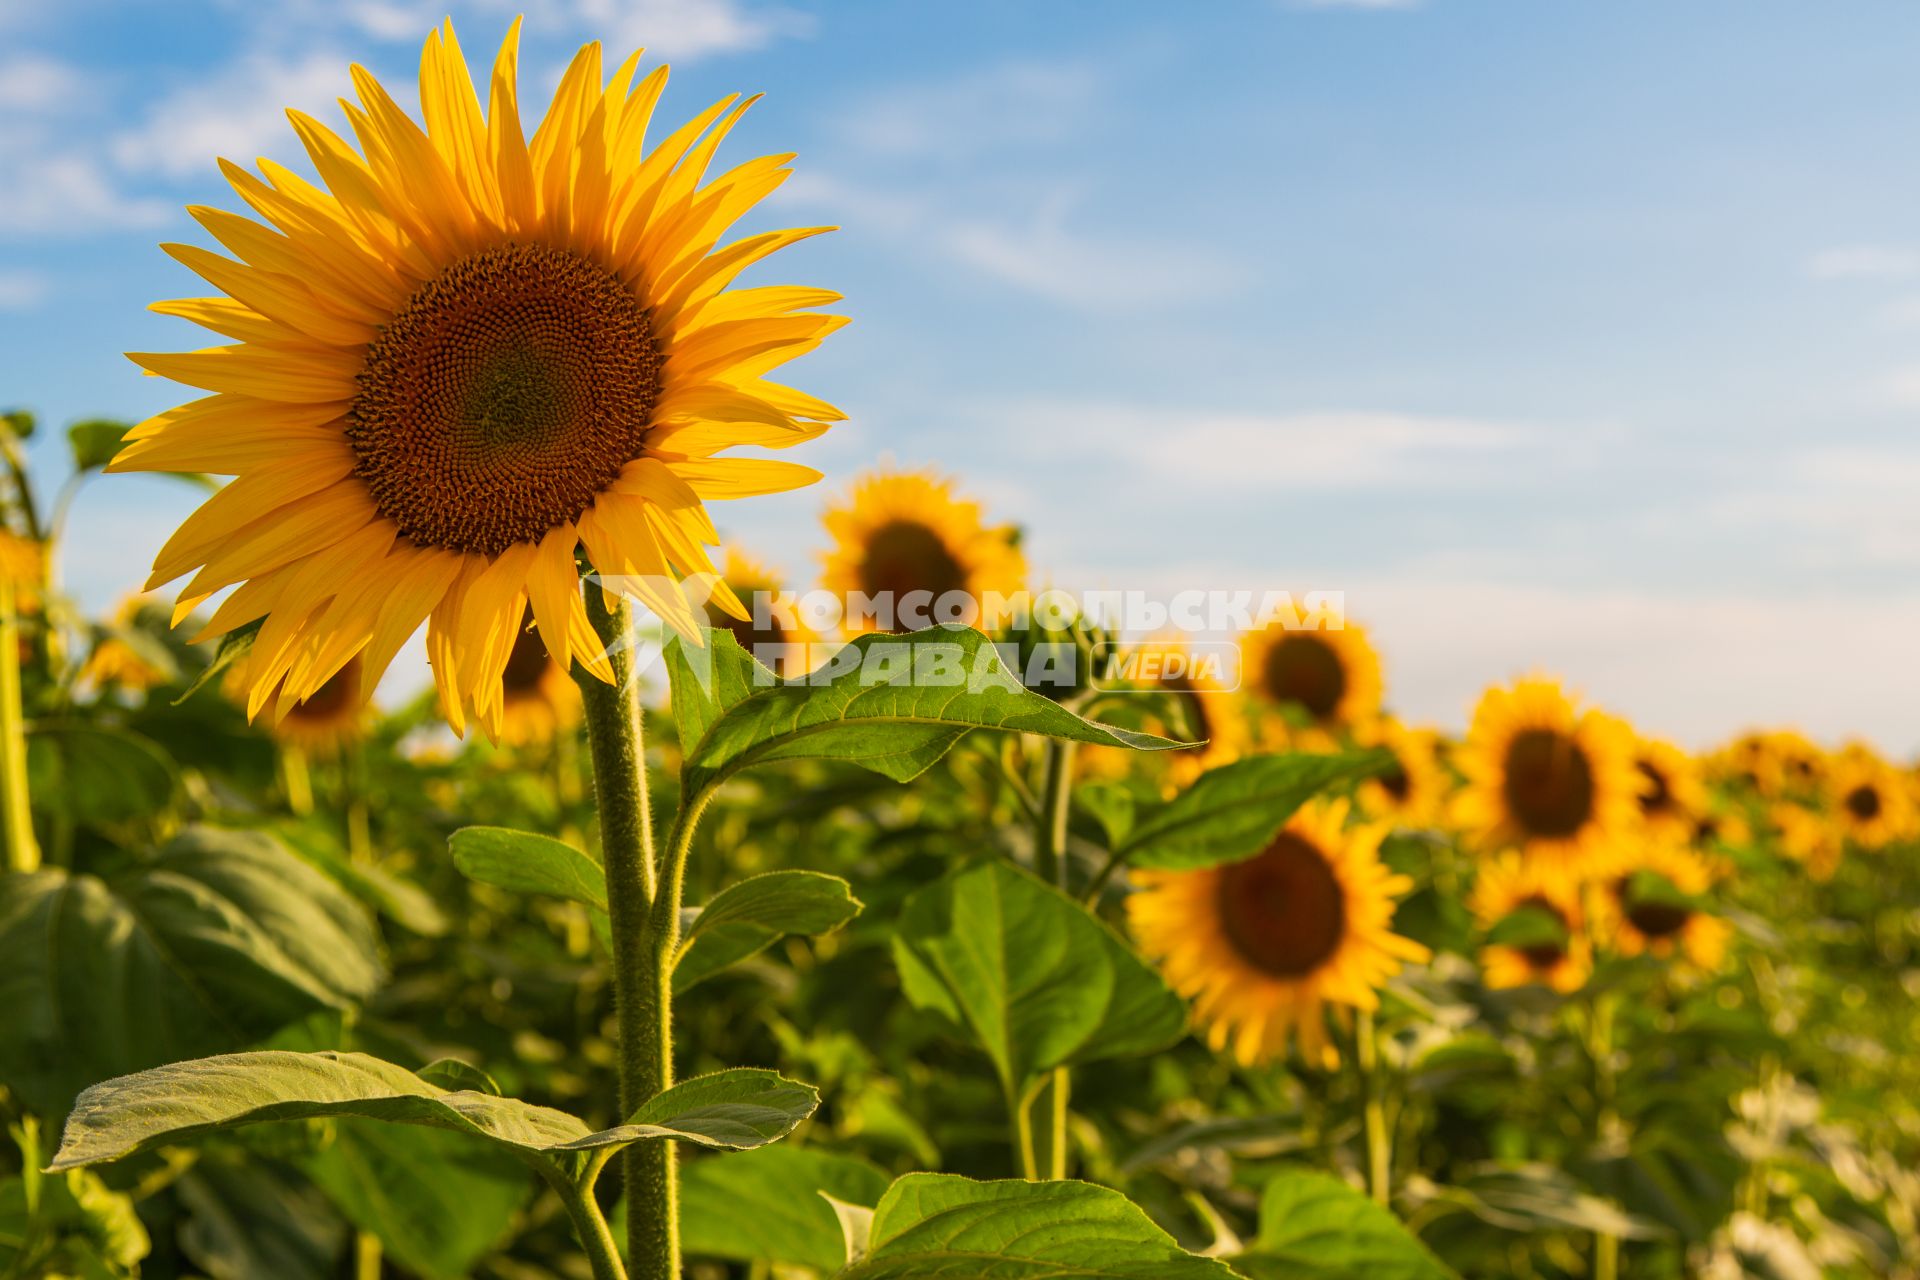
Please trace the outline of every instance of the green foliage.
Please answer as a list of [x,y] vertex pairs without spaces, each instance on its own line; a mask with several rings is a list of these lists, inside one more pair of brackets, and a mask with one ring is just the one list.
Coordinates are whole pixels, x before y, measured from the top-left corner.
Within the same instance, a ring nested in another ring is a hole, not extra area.
[[721,1155],[689,1162],[682,1177],[682,1217],[685,1247],[690,1255],[809,1268],[828,1274],[840,1268],[846,1257],[840,1223],[826,1196],[846,1203],[872,1207],[886,1191],[889,1179],[879,1168],[862,1159],[783,1144],[736,1154]]
[[1342,1280],[1363,1276],[1371,1280],[1450,1280],[1454,1275],[1389,1212],[1340,1179],[1314,1169],[1282,1168],[1268,1180],[1261,1198],[1259,1234],[1247,1251],[1233,1258],[1233,1268],[1254,1280]]
[[1390,754],[1375,751],[1320,755],[1309,754],[1253,755],[1209,770],[1169,802],[1136,817],[1115,849],[1133,865],[1144,868],[1193,869],[1241,860],[1259,852],[1292,814],[1308,801],[1333,786],[1358,781],[1385,770],[1392,762]]
[[68,427],[67,434],[75,470],[81,472],[101,469],[108,465],[119,450],[131,425],[121,421],[106,419],[89,419],[73,423]]
[[1035,1076],[1054,1067],[1157,1052],[1181,1036],[1186,1026],[1185,1007],[1155,971],[1142,962],[1113,930],[1056,890],[1003,862],[985,862],[958,870],[908,898],[892,943],[904,991],[917,1006],[940,1014],[988,1054],[1008,1095],[1018,1096]]
[[799,870],[768,872],[731,884],[702,908],[690,911],[681,953],[674,967],[675,991],[684,991],[704,978],[756,954],[786,935],[820,936],[836,930],[860,913],[862,904],[852,896],[849,884],[839,877]]

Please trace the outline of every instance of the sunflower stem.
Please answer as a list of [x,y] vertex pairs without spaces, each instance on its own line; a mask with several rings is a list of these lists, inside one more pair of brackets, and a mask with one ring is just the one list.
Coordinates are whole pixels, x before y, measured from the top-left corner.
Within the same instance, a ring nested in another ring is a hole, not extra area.
[[[1588,1012],[1588,1045],[1593,1075],[1593,1092],[1595,1104],[1593,1135],[1596,1144],[1608,1140],[1617,1122],[1614,1106],[1615,1092],[1613,1045],[1615,1002],[1611,993],[1597,992],[1592,995]],[[1620,1238],[1611,1231],[1602,1230],[1595,1233],[1593,1251],[1593,1280],[1617,1280],[1619,1266]]]
[[556,1177],[551,1182],[570,1218],[589,1262],[594,1280],[627,1280],[628,1274],[621,1260],[617,1241],[593,1194],[590,1182],[578,1184]]
[[[1067,1125],[1072,1073],[1065,1066],[1050,1070],[1022,1108],[1026,1145],[1032,1149],[1022,1157],[1031,1159],[1029,1177],[1063,1181],[1067,1175]],[[1043,856],[1041,864],[1062,894],[1070,894],[1070,863],[1066,852],[1074,743],[1051,740],[1047,743],[1045,808],[1039,848]],[[1035,1114],[1044,1119],[1036,1125]]]
[[1373,1201],[1385,1208],[1391,1204],[1391,1139],[1388,1129],[1382,1093],[1375,1013],[1369,1009],[1358,1013],[1356,1023],[1358,1064],[1363,1097],[1365,1133],[1368,1153],[1368,1188]]
[[34,833],[29,802],[25,731],[19,656],[20,639],[16,609],[15,584],[5,572],[0,572],[0,826],[4,827],[5,870],[28,873],[40,867],[40,853]]
[[[637,674],[633,667],[631,613],[625,600],[611,600],[591,582],[586,591],[587,613],[612,666],[612,684],[577,668],[592,761],[611,929],[621,1117],[628,1116],[672,1084],[671,964],[678,933],[679,871],[691,833],[691,817],[682,807],[664,886],[655,854]],[[671,1142],[647,1142],[630,1145],[619,1157],[628,1208],[628,1261],[636,1280],[680,1280],[676,1155]]]

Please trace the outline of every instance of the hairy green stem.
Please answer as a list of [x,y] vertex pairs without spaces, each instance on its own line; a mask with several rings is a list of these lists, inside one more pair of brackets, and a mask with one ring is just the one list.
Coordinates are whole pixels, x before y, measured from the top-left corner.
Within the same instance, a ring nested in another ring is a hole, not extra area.
[[[672,1084],[671,963],[673,940],[659,924],[663,912],[677,937],[677,873],[670,893],[663,893],[655,854],[637,675],[633,668],[630,610],[624,601],[609,601],[597,584],[587,586],[587,612],[611,663],[614,680],[609,684],[580,669],[577,673],[592,759],[611,927],[621,1117],[628,1116]],[[680,1280],[676,1155],[670,1142],[647,1142],[628,1147],[619,1158],[628,1206],[628,1260],[636,1280]]]
[[1368,1188],[1373,1201],[1385,1208],[1391,1204],[1391,1138],[1388,1130],[1381,1084],[1375,1013],[1364,1010],[1358,1013],[1356,1021],[1358,1066],[1363,1097],[1365,1134],[1368,1154]]
[[[1593,1125],[1595,1143],[1607,1140],[1617,1121],[1614,1105],[1615,1085],[1613,1058],[1614,999],[1610,993],[1595,993],[1590,1001],[1588,1013],[1588,1049],[1592,1067],[1595,1108]],[[1613,1232],[1602,1230],[1595,1233],[1593,1249],[1593,1280],[1618,1280],[1621,1239]]]
[[628,1274],[621,1260],[618,1244],[594,1196],[590,1178],[576,1184],[556,1177],[550,1182],[567,1211],[588,1260],[594,1280],[628,1280]]
[[[1065,1067],[1055,1067],[1023,1102],[1019,1121],[1024,1137],[1022,1159],[1029,1164],[1026,1177],[1062,1180],[1068,1175],[1067,1124],[1071,1091],[1071,1071]],[[1052,740],[1047,743],[1045,805],[1039,848],[1042,868],[1062,893],[1070,893],[1070,864],[1067,854],[1067,841],[1074,743]]]

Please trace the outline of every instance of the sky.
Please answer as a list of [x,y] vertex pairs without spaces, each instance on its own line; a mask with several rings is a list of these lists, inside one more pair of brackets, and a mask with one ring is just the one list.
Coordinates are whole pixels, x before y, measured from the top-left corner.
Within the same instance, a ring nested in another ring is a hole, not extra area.
[[[487,63],[510,18],[525,12],[524,95],[541,102],[576,45],[598,37],[615,57],[640,44],[675,67],[662,113],[684,118],[732,90],[766,91],[722,157],[797,151],[796,175],[745,228],[836,223],[755,278],[836,288],[853,325],[792,369],[792,381],[846,408],[851,419],[803,451],[826,486],[717,509],[721,529],[807,584],[816,570],[822,504],[877,460],[944,469],[1024,534],[1038,579],[1067,588],[1338,590],[1384,654],[1388,702],[1409,718],[1460,727],[1485,684],[1543,670],[1651,731],[1700,747],[1751,724],[1797,724],[1830,742],[1861,734],[1904,754],[1920,739],[1920,164],[1919,6],[1900,0],[1813,6],[1793,0],[1223,0],[1211,4],[706,0],[461,0],[450,7],[470,59]],[[401,0],[0,1],[0,405],[31,407],[53,428],[83,416],[143,417],[190,395],[139,373],[120,353],[206,345],[146,303],[205,291],[157,243],[205,242],[184,206],[237,206],[213,159],[301,161],[283,106],[336,120],[350,62],[364,63],[409,105],[421,39],[448,7]],[[138,585],[154,551],[199,495],[166,478],[115,475],[81,491],[62,558],[66,582],[95,610]],[[33,462],[49,493],[66,470],[59,432],[43,431]]]

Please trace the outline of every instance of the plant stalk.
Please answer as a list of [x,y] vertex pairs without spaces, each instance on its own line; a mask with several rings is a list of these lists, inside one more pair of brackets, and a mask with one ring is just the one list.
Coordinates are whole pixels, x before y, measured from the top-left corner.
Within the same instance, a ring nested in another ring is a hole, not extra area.
[[561,1178],[552,1178],[550,1182],[566,1209],[588,1260],[594,1280],[628,1280],[628,1274],[621,1260],[617,1241],[593,1194],[590,1181],[584,1185],[573,1183]]
[[[1071,1070],[1065,1066],[1053,1068],[1022,1104],[1020,1122],[1023,1133],[1022,1159],[1030,1179],[1064,1180],[1068,1174],[1067,1125],[1071,1088]],[[1069,741],[1049,740],[1046,753],[1046,776],[1040,864],[1063,894],[1070,894],[1070,865],[1067,844],[1074,744]]]
[[[620,1115],[626,1118],[672,1083],[671,1008],[671,961],[678,930],[678,874],[670,874],[668,892],[663,893],[654,845],[637,676],[633,668],[630,608],[624,600],[609,600],[596,583],[586,588],[587,613],[613,668],[611,685],[576,667],[591,752],[613,946],[611,960],[616,1012]],[[670,1142],[646,1142],[628,1147],[619,1157],[628,1208],[627,1257],[635,1280],[680,1280],[676,1154]]]
[[1363,1097],[1365,1134],[1368,1154],[1368,1185],[1370,1196],[1376,1204],[1386,1207],[1391,1205],[1391,1139],[1386,1120],[1384,1100],[1382,1093],[1375,1013],[1369,1009],[1357,1013],[1356,1024],[1358,1064]]
[[19,656],[20,637],[16,607],[15,583],[0,571],[0,826],[4,831],[5,871],[28,872],[38,869],[41,859],[33,828],[29,799],[25,729]]
[[[1598,993],[1592,997],[1589,1007],[1588,1044],[1593,1074],[1593,1089],[1595,1101],[1594,1138],[1596,1143],[1606,1140],[1616,1121],[1614,1106],[1615,1084],[1613,1060],[1614,1000],[1610,994]],[[1602,1230],[1595,1233],[1593,1251],[1593,1280],[1618,1280],[1621,1239],[1613,1232]]]

